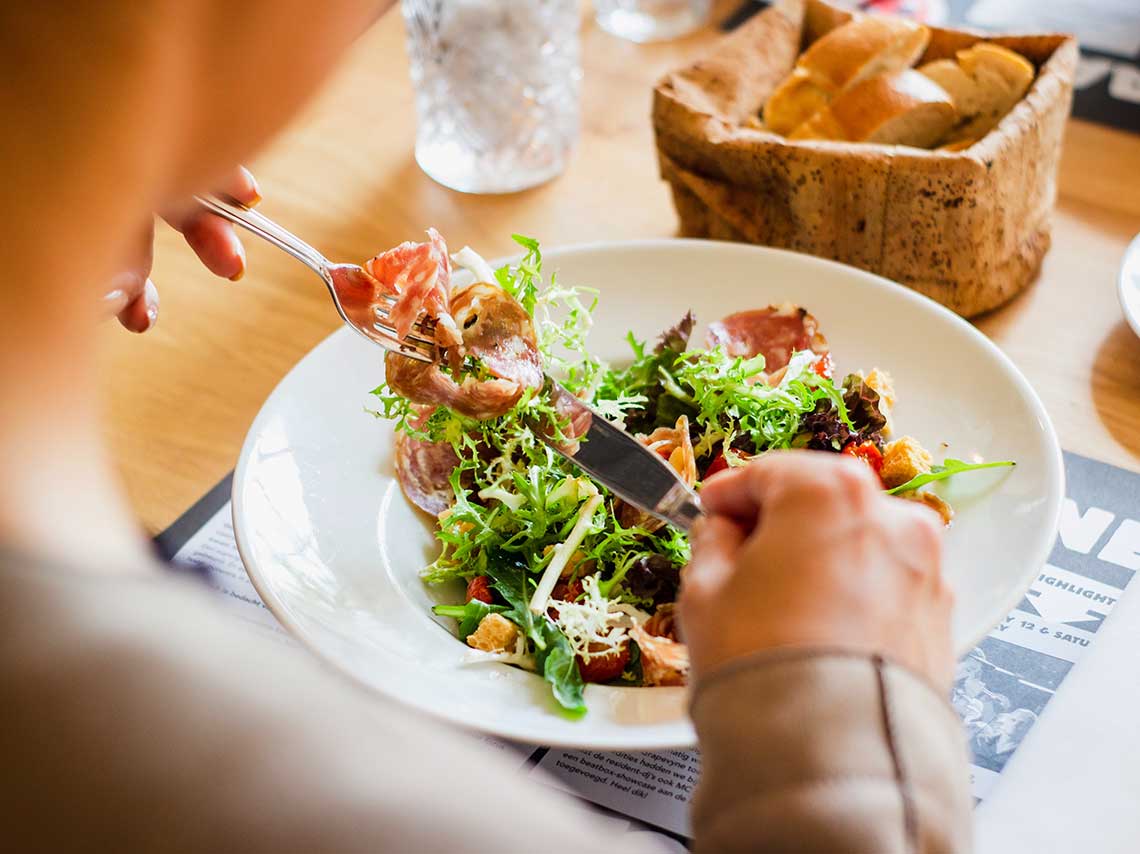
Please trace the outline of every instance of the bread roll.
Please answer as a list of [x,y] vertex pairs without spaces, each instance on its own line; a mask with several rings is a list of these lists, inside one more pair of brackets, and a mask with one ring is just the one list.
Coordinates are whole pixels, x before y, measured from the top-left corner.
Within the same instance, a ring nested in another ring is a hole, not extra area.
[[944,88],[951,96],[960,116],[960,125],[948,137],[947,142],[952,144],[985,136],[1016,104],[1025,95],[1035,76],[1034,66],[1018,53],[995,44],[980,42],[969,48],[957,52],[957,60],[943,59],[922,66],[919,71]]
[[827,33],[812,44],[798,59],[794,70],[768,98],[763,113],[765,127],[777,133],[788,134],[827,104],[830,99],[843,90],[877,74],[908,68],[920,57],[931,36],[927,28],[907,20],[862,15]]
[[912,70],[908,69],[869,78],[846,90],[791,134],[790,139],[816,139],[903,145],[925,148],[932,146],[954,126],[958,116],[949,94],[929,78]]

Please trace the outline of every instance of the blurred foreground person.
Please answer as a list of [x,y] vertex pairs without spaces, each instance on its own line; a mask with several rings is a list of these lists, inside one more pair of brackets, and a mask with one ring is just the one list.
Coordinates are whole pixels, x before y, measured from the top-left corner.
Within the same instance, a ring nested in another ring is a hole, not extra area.
[[[0,753],[5,757],[0,814],[11,850],[238,851],[624,851],[639,837],[614,837],[561,794],[521,775],[496,752],[361,692],[305,655],[253,635],[219,611],[209,593],[157,567],[129,512],[101,444],[93,353],[99,315],[116,314],[127,328],[142,331],[156,320],[158,294],[148,277],[151,217],[157,211],[179,228],[210,270],[230,279],[242,275],[245,257],[230,227],[179,204],[190,192],[218,187],[255,202],[253,178],[231,166],[255,152],[295,112],[350,42],[387,3],[189,0],[83,3],[6,4],[0,14],[0,91],[7,120],[0,144],[3,239],[0,448],[5,467],[0,486]],[[921,506],[884,497],[866,468],[848,458],[789,451],[711,480],[703,493],[711,516],[696,530],[680,608],[694,669],[693,711],[705,768],[694,806],[695,846],[705,851],[960,852],[970,847],[966,760],[959,725],[949,706],[951,597],[940,572],[940,531],[936,517]]]

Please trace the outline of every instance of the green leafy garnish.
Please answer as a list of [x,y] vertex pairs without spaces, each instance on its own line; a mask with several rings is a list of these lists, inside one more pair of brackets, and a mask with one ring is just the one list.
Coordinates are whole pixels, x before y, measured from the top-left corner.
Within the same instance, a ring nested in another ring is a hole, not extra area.
[[512,239],[527,251],[518,266],[505,265],[495,271],[495,277],[500,286],[520,303],[528,313],[533,317],[538,297],[538,287],[541,280],[542,261],[539,243],[535,239],[518,234],[512,234]]
[[[644,397],[653,404],[653,423],[644,427],[671,426],[679,415],[686,414],[699,430],[694,437],[694,450],[698,457],[712,453],[720,445],[742,439],[753,453],[790,447],[801,430],[802,419],[824,400],[833,407],[842,423],[851,426],[842,389],[814,371],[814,358],[793,359],[782,381],[775,388],[757,380],[766,365],[763,356],[741,358],[728,356],[721,347],[677,353],[667,349],[646,353],[646,345],[630,336],[629,342],[636,358],[625,371],[609,371],[598,391],[599,398],[636,394]],[[636,408],[630,407],[629,421],[643,429]]]
[[514,622],[534,644],[536,669],[550,684],[555,698],[566,712],[573,715],[585,714],[586,709],[583,696],[584,684],[574,653],[566,637],[546,614],[535,615],[528,606],[535,584],[529,576],[526,560],[501,552],[492,555],[485,568],[494,588],[510,605],[503,615]]
[[439,616],[454,618],[459,621],[458,634],[459,639],[465,641],[469,635],[476,631],[483,618],[492,613],[502,613],[508,610],[505,606],[489,604],[477,599],[473,599],[464,605],[437,605],[432,608],[433,613]]
[[930,472],[918,475],[906,482],[886,491],[892,495],[902,492],[914,490],[933,482],[944,480],[956,474],[972,471],[1004,467],[1011,467],[1017,464],[1012,461],[1001,461],[982,463],[967,463],[958,459],[947,458],[942,465],[934,465]]
[[640,647],[632,638],[629,642],[630,659],[619,679],[621,683],[631,685],[642,685],[644,678]]

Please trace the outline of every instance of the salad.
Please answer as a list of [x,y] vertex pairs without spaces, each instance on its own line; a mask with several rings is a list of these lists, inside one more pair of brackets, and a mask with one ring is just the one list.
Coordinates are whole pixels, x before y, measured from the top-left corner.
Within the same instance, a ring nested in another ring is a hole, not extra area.
[[[463,601],[434,607],[435,616],[454,620],[457,635],[479,660],[497,660],[533,671],[546,680],[558,705],[570,715],[585,713],[584,687],[588,682],[635,686],[685,685],[690,661],[674,608],[690,553],[687,536],[601,489],[542,440],[568,428],[545,379],[548,374],[605,418],[621,426],[662,457],[694,488],[718,472],[775,449],[806,448],[851,455],[873,468],[889,493],[930,504],[949,525],[953,510],[925,486],[957,473],[1013,463],[970,463],[949,459],[939,466],[912,436],[893,437],[891,376],[879,370],[836,377],[827,342],[813,315],[792,304],[742,311],[711,324],[705,342],[692,341],[695,319],[690,312],[652,342],[627,336],[631,360],[624,366],[609,366],[588,352],[586,341],[599,295],[587,287],[566,287],[553,275],[545,279],[539,242],[515,234],[524,253],[520,261],[494,270],[469,248],[451,255],[434,229],[425,243],[405,243],[366,263],[376,291],[396,297],[391,316],[402,335],[413,328],[434,333],[439,358],[431,364],[387,354],[385,383],[375,389],[376,415],[396,425],[396,473],[407,498],[437,519],[438,557],[422,571],[429,585],[460,581],[466,587]],[[471,283],[452,285],[455,268],[464,270]]]

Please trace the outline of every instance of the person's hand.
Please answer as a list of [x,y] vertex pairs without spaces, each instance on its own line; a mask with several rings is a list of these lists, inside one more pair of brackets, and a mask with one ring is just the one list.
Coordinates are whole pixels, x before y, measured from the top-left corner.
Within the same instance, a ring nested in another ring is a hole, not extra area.
[[[116,316],[125,328],[134,332],[144,332],[157,322],[159,306],[158,291],[149,277],[153,258],[154,222],[151,218],[140,231],[132,257],[126,260],[124,268],[113,277],[103,301],[107,316]],[[206,267],[216,275],[236,282],[245,272],[245,252],[232,224],[194,205],[189,205],[179,209],[161,212],[162,218],[183,235],[186,241]],[[238,167],[218,189],[251,207],[260,199],[255,178],[243,167]]]
[[700,493],[708,514],[692,531],[693,556],[682,585],[679,615],[697,679],[742,656],[776,648],[822,648],[880,655],[910,668],[948,692],[953,671],[950,626],[953,595],[941,572],[942,527],[937,514],[920,504],[887,496],[868,467],[856,460],[822,452],[791,451],[774,453],[709,479]]

